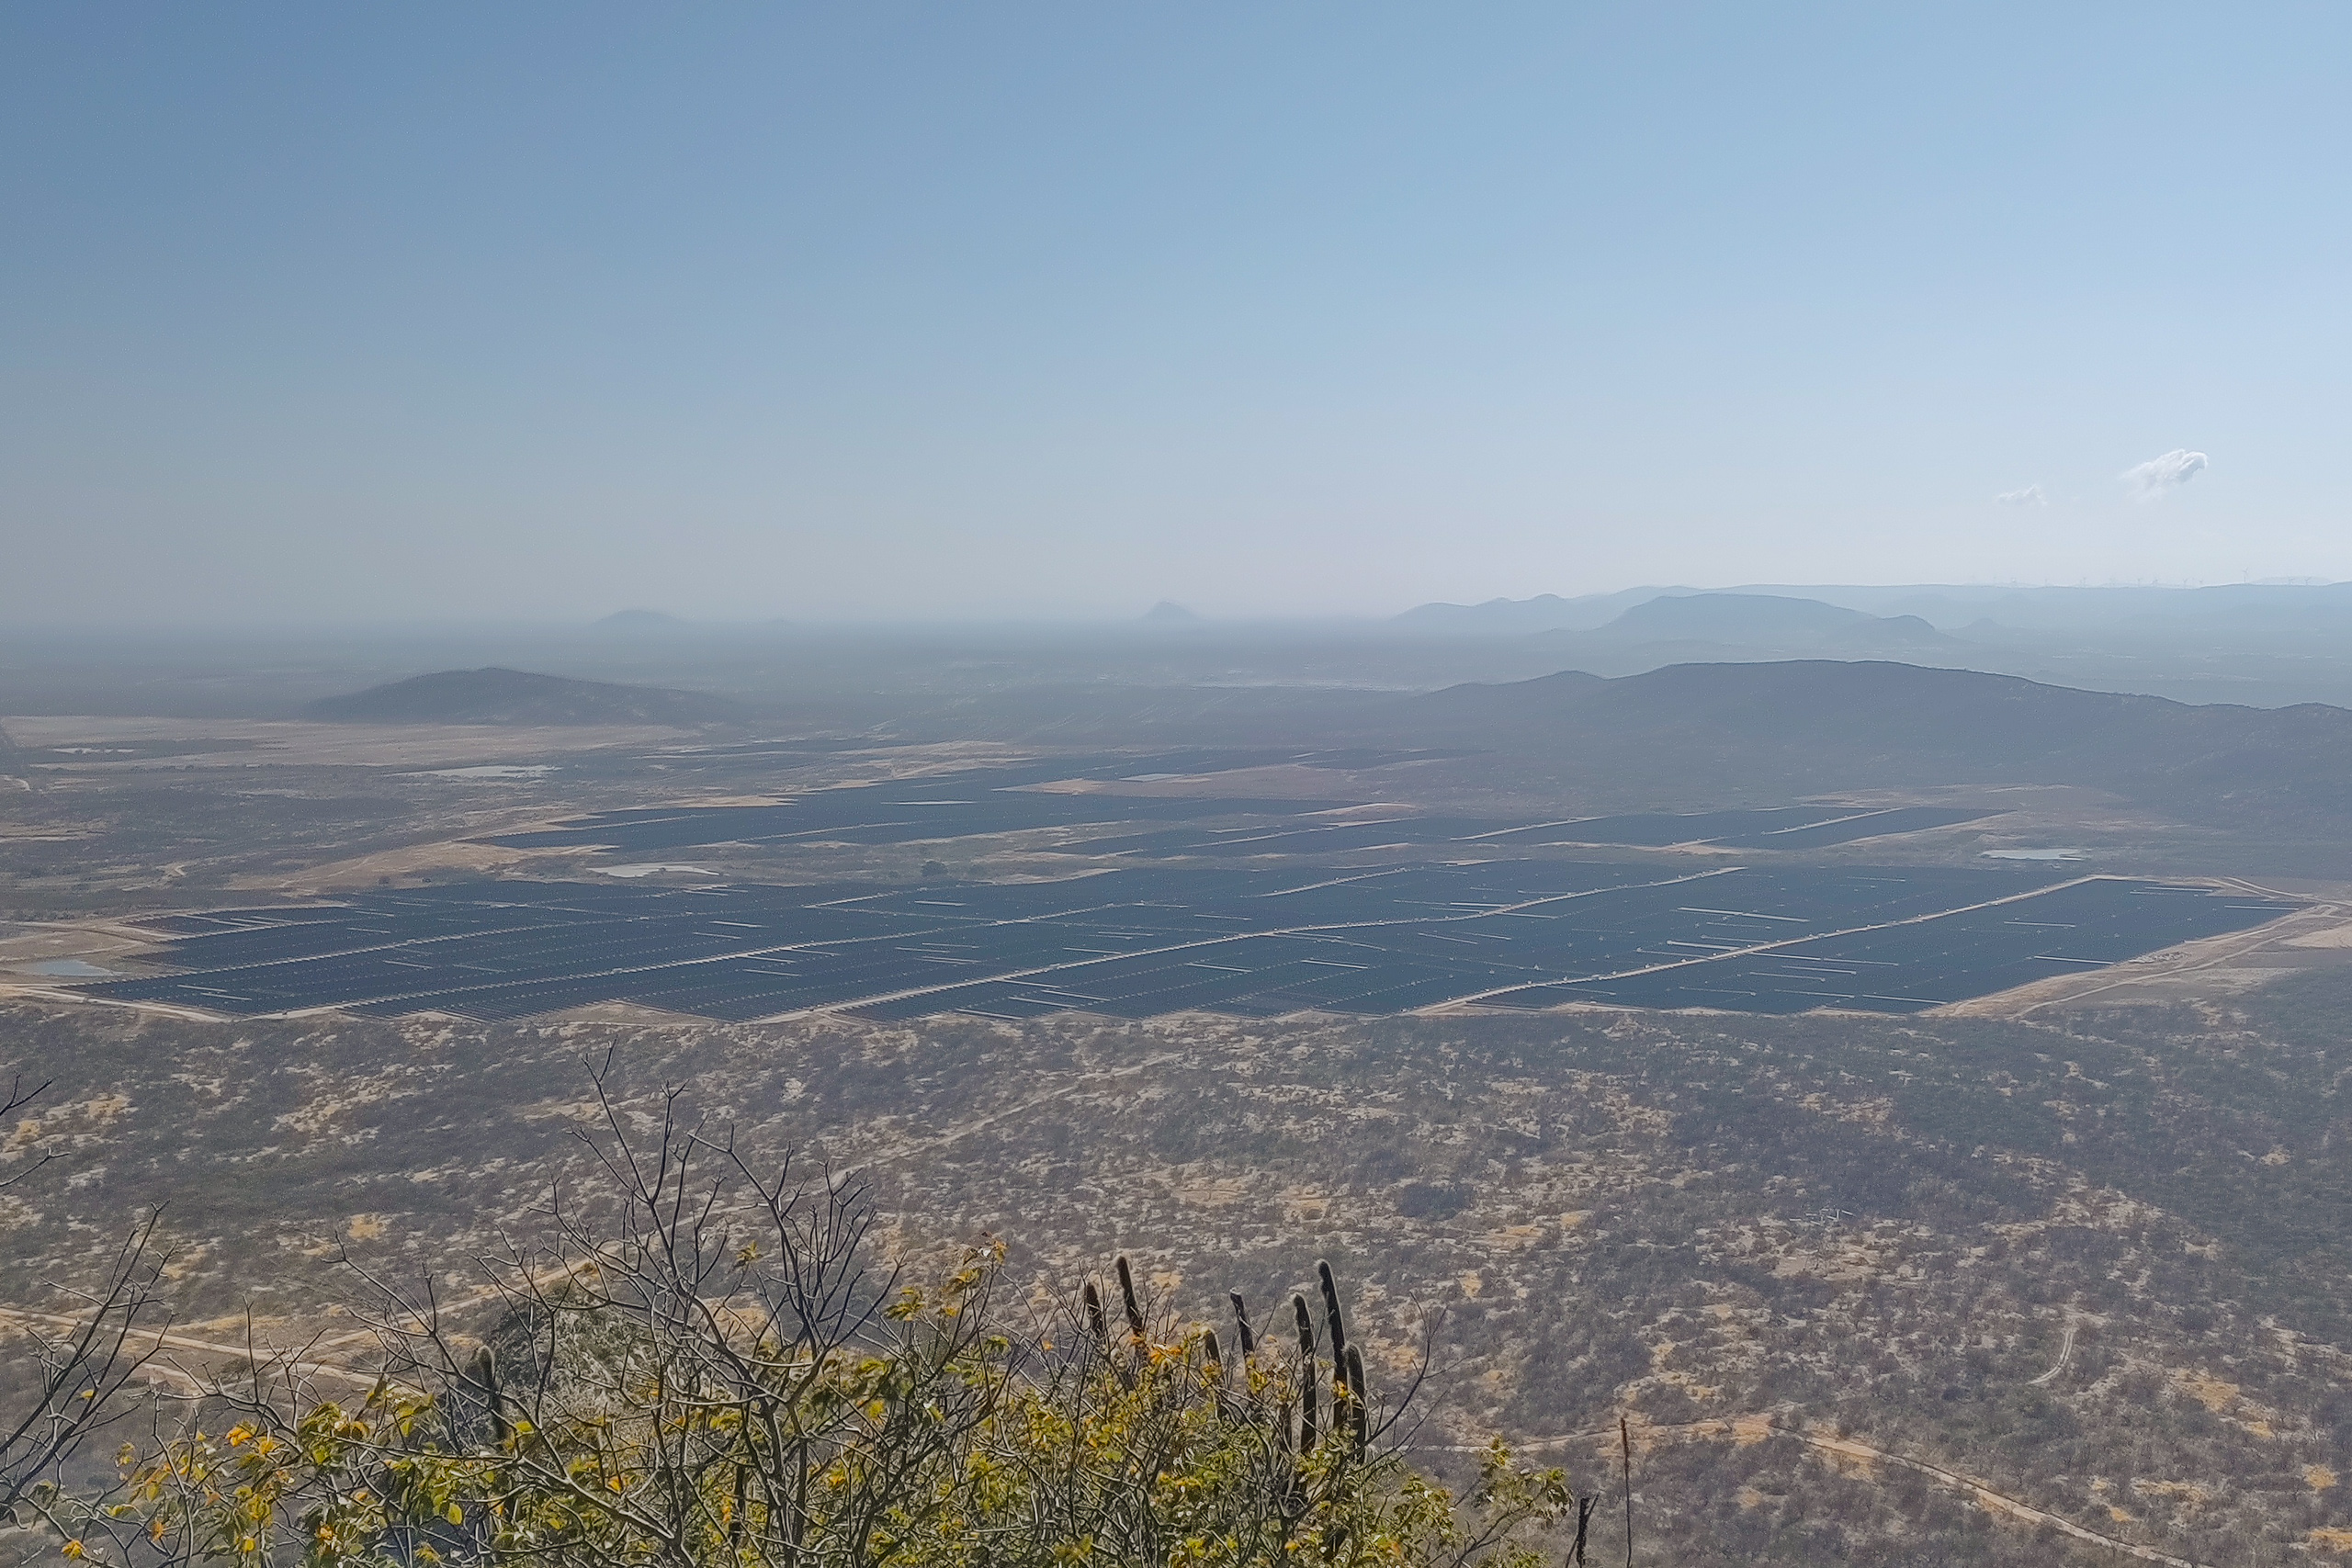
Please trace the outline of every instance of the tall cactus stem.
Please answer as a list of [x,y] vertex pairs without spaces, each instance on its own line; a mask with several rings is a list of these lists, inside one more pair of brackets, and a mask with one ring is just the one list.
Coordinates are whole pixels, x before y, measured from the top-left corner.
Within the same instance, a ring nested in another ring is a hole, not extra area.
[[1094,1282],[1090,1280],[1083,1285],[1082,1299],[1088,1325],[1099,1347],[1106,1347],[1108,1340],[1107,1322],[1100,1293]]
[[1329,1331],[1328,1337],[1335,1369],[1341,1365],[1347,1347],[1347,1337],[1333,1271],[1328,1260],[1317,1260],[1317,1269]]
[[1138,1301],[1128,1259],[1121,1254],[1115,1260],[1115,1270],[1123,1299],[1125,1313],[1131,1336],[1139,1344],[1146,1340],[1146,1321]]
[[478,1352],[475,1363],[476,1375],[482,1387],[493,1442],[503,1446],[510,1439],[511,1432],[497,1379],[494,1354],[486,1344]]

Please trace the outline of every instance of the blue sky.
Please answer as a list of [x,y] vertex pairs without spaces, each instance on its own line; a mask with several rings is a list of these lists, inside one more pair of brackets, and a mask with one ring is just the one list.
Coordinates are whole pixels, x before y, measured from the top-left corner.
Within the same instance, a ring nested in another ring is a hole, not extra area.
[[[1584,592],[1652,581],[2187,581],[2351,574],[2346,175],[2352,14],[2337,8],[1206,6],[15,6],[1,12],[0,615],[17,622],[579,616],[639,604],[708,616],[1131,615],[1161,596],[1230,615],[1383,613],[1429,599]],[[2191,479],[2135,500],[2120,473],[2176,450],[2210,455]]]

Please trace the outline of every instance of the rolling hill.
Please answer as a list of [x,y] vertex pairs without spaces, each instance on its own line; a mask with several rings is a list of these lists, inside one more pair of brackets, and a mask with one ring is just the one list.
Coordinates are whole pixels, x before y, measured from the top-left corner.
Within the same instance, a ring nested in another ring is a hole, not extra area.
[[1632,607],[1594,632],[1595,636],[1645,641],[1687,641],[1791,649],[1858,651],[1929,648],[1952,642],[1922,618],[1909,615],[1883,617],[1809,599],[1751,593],[1704,593],[1656,598]]
[[1421,604],[1395,616],[1390,624],[1401,630],[1421,635],[1458,637],[1506,637],[1562,630],[1591,630],[1603,625],[1623,611],[1667,593],[1687,593],[1685,589],[1639,588],[1566,598],[1554,594],[1542,594],[1522,600],[1498,598],[1469,605],[1438,602]]
[[1418,744],[1460,744],[1545,761],[1559,777],[1603,780],[1619,788],[1672,791],[1686,780],[1736,778],[1757,789],[1793,790],[1944,785],[1960,783],[2078,784],[2164,807],[2193,821],[2297,820],[2352,826],[2352,711],[2316,704],[2265,709],[2076,690],[2014,677],[1891,662],[1813,660],[1679,665],[1611,680],[1573,671],[1510,684],[1457,686],[1402,702],[1391,719]]
[[679,691],[583,681],[493,667],[439,671],[312,703],[304,711],[307,717],[325,722],[525,726],[643,725],[690,727],[735,717],[736,710],[723,700]]

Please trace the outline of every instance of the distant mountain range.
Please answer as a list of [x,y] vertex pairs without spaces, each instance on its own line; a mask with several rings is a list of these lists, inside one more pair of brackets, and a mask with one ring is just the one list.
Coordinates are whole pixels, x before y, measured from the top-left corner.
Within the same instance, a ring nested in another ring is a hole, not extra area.
[[1520,636],[1548,631],[1602,630],[1634,608],[1666,599],[1771,599],[1812,602],[1885,618],[1917,616],[1947,630],[1987,621],[2011,628],[2069,631],[2174,627],[2185,623],[2265,620],[2352,622],[2352,583],[2253,582],[2191,588],[2117,585],[2092,587],[1971,585],[1761,585],[1717,591],[1676,587],[1645,587],[1573,597],[1545,594],[1521,600],[1496,599],[1476,604],[1426,604],[1395,616],[1391,624],[1403,630],[1450,636]]
[[2013,628],[2069,632],[2179,629],[2192,625],[2217,626],[2317,621],[2343,627],[2352,624],[2352,583],[2250,582],[2192,588],[2114,585],[2099,587],[1938,585],[1873,587],[1783,586],[1748,591],[1813,598],[1880,615],[1913,614],[1948,629],[1984,620]]
[[1590,630],[1607,624],[1628,609],[1665,594],[1694,592],[1684,589],[1637,588],[1616,592],[1566,598],[1549,593],[1524,600],[1498,598],[1470,605],[1438,603],[1425,604],[1394,617],[1394,624],[1408,630],[1440,635],[1477,636],[1522,635],[1558,630]]
[[325,722],[525,726],[639,725],[689,727],[734,717],[739,710],[724,700],[680,691],[583,681],[495,667],[434,672],[310,704],[304,716]]
[[1691,644],[1775,652],[1883,652],[1923,649],[1953,641],[1917,615],[1882,616],[1814,599],[1775,593],[1722,592],[1646,588],[1572,599],[1545,595],[1522,601],[1497,600],[1477,605],[1426,604],[1396,618],[1399,627],[1423,633],[1459,636],[1553,637],[1570,648],[1606,644],[1613,648],[1657,643]]
[[1849,651],[1923,649],[1954,642],[1916,615],[1883,617],[1809,599],[1744,593],[1705,593],[1656,597],[1628,609],[1590,635],[1642,641],[1683,641]]
[[1679,664],[1611,680],[1573,671],[1510,684],[1457,686],[1403,701],[1392,714],[1393,734],[1419,745],[1468,745],[1544,762],[1550,777],[1614,789],[1671,793],[1684,780],[1742,778],[1761,793],[1977,784],[2082,784],[2159,806],[2191,820],[2291,819],[2352,822],[2352,710],[2311,704],[2271,710],[2076,690],[2007,676],[1894,662],[1812,660]]
[[1878,658],[2023,676],[2051,684],[2273,706],[2316,701],[2352,706],[2352,583],[2254,582],[2207,587],[1766,586],[1705,592],[1686,588],[1643,588],[1618,594],[1423,605],[1386,623],[1398,640],[1482,651],[1499,661],[1533,655],[1558,667],[1619,676],[1677,663],[1816,658]]

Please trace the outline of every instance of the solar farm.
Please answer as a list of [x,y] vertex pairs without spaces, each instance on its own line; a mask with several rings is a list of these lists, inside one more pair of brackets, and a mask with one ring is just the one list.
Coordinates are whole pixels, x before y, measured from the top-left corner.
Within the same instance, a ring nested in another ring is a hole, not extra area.
[[[842,880],[799,886],[719,877],[680,885],[511,878],[356,893],[339,899],[158,916],[141,923],[153,942],[138,975],[75,984],[89,998],[244,1017],[323,1010],[517,1021],[614,1002],[732,1022],[829,1011],[885,1021],[950,1012],[1003,1020],[1073,1011],[1131,1019],[1194,1010],[1260,1018],[1308,1011],[1378,1016],[1452,1005],[1532,1010],[1575,1003],[1782,1013],[1825,1009],[1907,1014],[2265,923],[2295,907],[2265,896],[2139,878],[2081,875],[2060,864],[1823,864],[1822,851],[1938,830],[1988,815],[1961,807],[1818,805],[1530,821],[1476,819],[1362,800],[1206,793],[1221,772],[1274,762],[1335,769],[1383,765],[1410,754],[1220,752],[1044,761],[806,792],[767,803],[635,808],[580,816],[489,840],[513,849],[645,855],[734,846],[1023,840],[1046,874],[1012,879]],[[700,868],[624,865],[621,874]],[[1148,793],[1177,778],[1196,793]]]
[[1688,814],[1650,813],[1535,822],[1512,822],[1432,814],[1348,799],[1102,793],[1052,785],[1118,785],[1275,764],[1311,768],[1370,767],[1415,758],[1411,752],[1195,751],[1145,758],[1084,759],[986,769],[802,794],[774,804],[645,807],[590,814],[549,828],[493,837],[489,843],[523,850],[603,849],[630,854],[659,853],[712,844],[781,845],[803,840],[881,845],[1042,829],[1077,830],[1059,849],[1073,855],[1166,859],[1315,855],[1409,845],[1479,853],[1504,847],[1702,845],[1722,850],[1800,851],[1958,824],[1990,814],[1964,807],[1809,805]]
[[2170,944],[2260,925],[2291,908],[2277,900],[2121,877],[2048,883],[2048,874],[1924,867],[1863,869],[1712,867],[1673,873],[1654,865],[1504,860],[1349,873],[1136,868],[1043,883],[912,887],[622,886],[508,881],[354,897],[334,906],[233,909],[155,919],[164,973],[78,987],[90,997],[243,1016],[340,1010],[378,1017],[436,1013],[485,1021],[519,1019],[615,1001],[713,1020],[747,1021],[827,1010],[885,1021],[948,1012],[1002,1019],[1075,1011],[1133,1019],[1189,1010],[1261,1017],[1311,1010],[1375,1016],[1459,1002],[1523,1010],[1576,1002],[1787,1013],[1826,1008],[1903,1014],[2125,959]]

